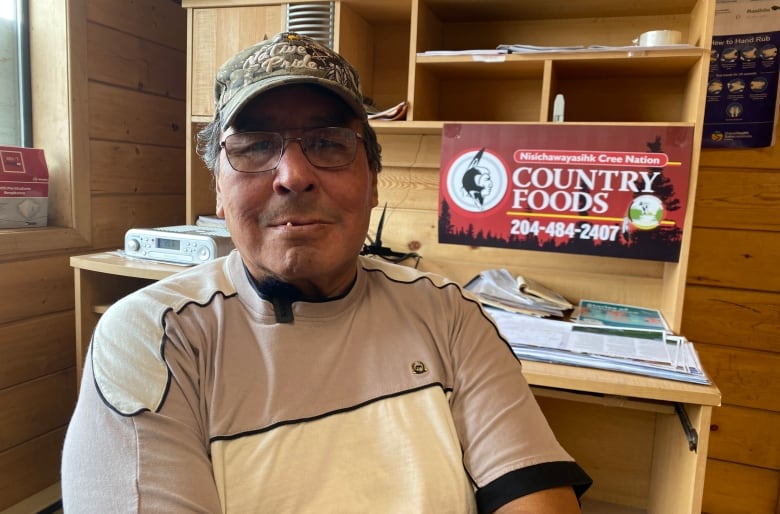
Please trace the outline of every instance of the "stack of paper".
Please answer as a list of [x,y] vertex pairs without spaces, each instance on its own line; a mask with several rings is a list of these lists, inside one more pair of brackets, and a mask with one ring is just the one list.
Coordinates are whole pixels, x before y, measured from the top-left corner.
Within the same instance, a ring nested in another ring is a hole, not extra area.
[[697,354],[692,343],[682,336],[674,335],[667,331],[654,329],[599,326],[522,315],[504,310],[486,307],[518,358],[553,363],[596,368],[701,384],[710,384],[709,380],[703,371]]

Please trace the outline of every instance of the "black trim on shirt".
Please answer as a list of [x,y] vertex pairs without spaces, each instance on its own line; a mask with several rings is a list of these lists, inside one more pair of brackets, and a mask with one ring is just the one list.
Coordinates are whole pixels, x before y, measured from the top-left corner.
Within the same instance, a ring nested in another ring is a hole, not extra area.
[[592,485],[593,481],[581,467],[574,462],[568,461],[559,461],[539,464],[508,472],[476,491],[476,500],[479,513],[491,513],[514,499],[539,491],[556,487],[571,485],[578,499]]

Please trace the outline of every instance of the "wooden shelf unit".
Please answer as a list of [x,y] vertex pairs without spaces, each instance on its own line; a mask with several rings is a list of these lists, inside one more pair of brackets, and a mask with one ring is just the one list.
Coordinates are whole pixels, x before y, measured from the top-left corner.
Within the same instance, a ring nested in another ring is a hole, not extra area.
[[[464,283],[484,269],[502,267],[537,278],[574,302],[587,298],[660,308],[674,330],[680,329],[700,150],[694,145],[684,234],[679,262],[674,263],[439,244],[437,232],[441,126],[446,122],[550,123],[554,96],[562,92],[566,99],[566,123],[598,124],[677,125],[694,127],[694,141],[700,141],[715,0],[659,0],[655,2],[627,2],[623,0],[564,0],[544,3],[525,0],[335,0],[334,47],[359,69],[364,94],[382,109],[406,100],[410,103],[406,121],[373,123],[383,148],[383,170],[380,174],[380,207],[374,211],[371,227],[376,227],[383,204],[388,203],[382,243],[400,251],[415,250],[423,257],[419,267],[437,272]],[[541,394],[539,399],[561,439],[597,478],[586,499],[585,512],[632,513],[700,512],[711,408],[721,401],[717,388],[658,382],[650,386],[646,379],[576,368],[557,369],[548,381],[550,367],[528,362],[525,368],[531,382],[542,387],[577,391],[579,400]],[[213,79],[219,66],[233,53],[284,29],[284,2],[255,0],[182,0],[188,14],[188,141],[193,142],[195,133],[213,116]],[[500,44],[520,43],[542,46],[629,46],[642,32],[664,28],[681,31],[683,46],[667,49],[620,49],[507,55],[502,58],[423,54],[427,51],[490,49]],[[187,223],[215,210],[211,178],[190,143],[187,162]],[[689,451],[673,405],[683,404],[700,436],[697,454]],[[593,395],[624,396],[632,401],[625,407],[580,401]],[[636,407],[648,402],[662,402],[661,412]],[[599,442],[587,440],[603,432]]]
[[[638,4],[614,0],[567,0],[548,5],[527,1],[493,0],[474,2],[462,0],[343,0],[335,2],[335,47],[359,68],[364,94],[382,109],[406,99],[410,104],[406,121],[374,123],[383,147],[384,170],[380,176],[380,204],[389,203],[383,242],[401,250],[412,247],[423,256],[422,266],[465,282],[486,267],[503,267],[537,277],[575,302],[584,297],[660,308],[674,330],[680,327],[699,159],[698,145],[692,157],[685,232],[678,263],[562,255],[541,252],[439,245],[435,229],[438,211],[438,164],[441,126],[446,122],[549,123],[554,96],[562,92],[566,99],[566,123],[608,123],[694,126],[694,140],[700,139],[714,8],[714,0],[668,0]],[[236,51],[284,28],[284,3],[269,1],[231,0],[183,0],[189,18],[188,65],[188,141],[213,116],[213,78],[220,64]],[[210,177],[191,144],[188,154],[187,222],[194,222],[198,215],[214,213],[214,196]],[[505,42],[549,46],[594,45],[628,47],[617,50],[554,52],[500,56],[424,55],[426,51],[490,49]],[[680,30],[685,45],[676,48],[646,49],[629,46],[642,32],[662,28]],[[375,212],[372,228],[376,226],[379,210]]]

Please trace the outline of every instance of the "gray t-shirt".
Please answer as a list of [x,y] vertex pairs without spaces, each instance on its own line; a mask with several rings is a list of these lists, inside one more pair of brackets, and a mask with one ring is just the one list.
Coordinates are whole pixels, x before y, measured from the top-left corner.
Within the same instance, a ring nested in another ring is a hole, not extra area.
[[455,283],[405,267],[361,256],[352,288],[343,297],[320,302],[294,301],[290,323],[278,323],[272,303],[259,294],[245,270],[239,253],[186,270],[125,297],[110,308],[98,323],[86,362],[78,404],[66,437],[62,473],[63,501],[68,512],[387,512],[474,512],[494,508],[522,494],[569,483],[581,494],[591,481],[558,444],[521,373],[521,365],[482,308]]

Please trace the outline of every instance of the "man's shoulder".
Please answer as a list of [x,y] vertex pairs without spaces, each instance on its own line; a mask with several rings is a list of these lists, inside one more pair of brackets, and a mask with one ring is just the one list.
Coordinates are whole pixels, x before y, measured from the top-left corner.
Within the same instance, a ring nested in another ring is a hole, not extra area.
[[235,294],[235,288],[230,277],[229,269],[230,265],[229,257],[224,257],[186,269],[152,284],[138,293],[164,298],[173,306],[178,302],[203,302],[218,292],[229,296]]
[[236,294],[227,270],[228,262],[223,258],[190,268],[153,283],[126,296],[115,303],[103,314],[94,331],[91,344],[91,359],[96,385],[101,395],[113,409],[125,415],[147,410],[155,411],[163,401],[169,378],[168,368],[163,358],[164,351],[166,318],[170,312],[178,313],[189,305],[207,306],[218,295],[231,296]]
[[455,282],[441,275],[411,267],[386,261],[379,258],[367,257],[360,257],[359,263],[363,270],[368,272],[375,273],[379,276],[394,282],[411,284],[412,283],[425,283],[440,288],[451,285],[458,286]]

